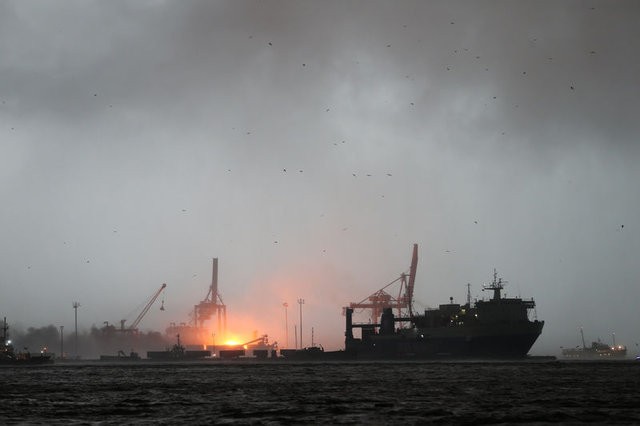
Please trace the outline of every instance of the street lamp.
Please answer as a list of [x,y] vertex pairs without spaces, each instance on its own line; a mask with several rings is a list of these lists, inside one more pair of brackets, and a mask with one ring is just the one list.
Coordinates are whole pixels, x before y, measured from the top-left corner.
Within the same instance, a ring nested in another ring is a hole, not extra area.
[[302,332],[303,328],[302,317],[302,306],[305,302],[304,299],[300,298],[299,297],[298,301],[300,313],[300,349],[304,348],[303,347],[303,343]]

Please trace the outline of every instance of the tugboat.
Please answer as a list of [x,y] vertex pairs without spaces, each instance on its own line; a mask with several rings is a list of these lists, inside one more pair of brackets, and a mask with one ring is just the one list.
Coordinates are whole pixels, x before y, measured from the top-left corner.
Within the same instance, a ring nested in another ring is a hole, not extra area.
[[[401,288],[406,290],[396,298],[384,291],[385,287],[361,302],[352,304],[346,308],[345,352],[358,359],[438,359],[467,358],[484,359],[489,358],[520,359],[524,358],[541,333],[545,322],[530,318],[530,313],[535,310],[535,301],[503,297],[501,293],[505,283],[494,270],[493,282],[482,289],[494,292],[492,298],[471,303],[470,290],[467,291],[467,303],[463,305],[453,303],[453,297],[448,304],[442,304],[436,309],[425,310],[423,314],[413,314],[413,290],[417,266],[417,244],[414,244],[411,266],[408,274],[401,274]],[[354,309],[366,308],[374,311],[369,323],[354,323],[352,317]],[[354,337],[354,329],[360,329],[360,338]]]
[[613,334],[613,346],[600,342],[600,340],[593,342],[590,347],[586,347],[582,326],[580,330],[582,342],[582,347],[570,348],[566,348],[561,351],[564,358],[569,359],[596,360],[619,359],[625,359],[627,354],[627,348],[623,345],[616,345],[615,340],[615,334]]
[[280,357],[285,360],[304,361],[322,360],[323,361],[340,360],[340,361],[353,359],[354,358],[351,353],[346,352],[342,350],[336,351],[325,351],[322,345],[312,346],[299,349],[280,349]]
[[28,352],[22,353],[16,353],[13,346],[8,338],[8,325],[7,325],[6,316],[3,321],[2,332],[2,343],[0,346],[0,366],[9,365],[38,365],[50,363],[53,363],[52,356],[45,351],[44,351],[37,355],[33,355]]
[[180,336],[178,333],[177,338],[177,343],[171,348],[164,351],[147,351],[147,358],[151,360],[166,361],[177,361],[200,360],[211,356],[211,351],[207,350],[185,350],[184,346],[181,345],[180,340]]
[[119,349],[117,355],[100,355],[100,361],[139,361],[140,357],[138,353],[132,350],[128,355],[123,351]]

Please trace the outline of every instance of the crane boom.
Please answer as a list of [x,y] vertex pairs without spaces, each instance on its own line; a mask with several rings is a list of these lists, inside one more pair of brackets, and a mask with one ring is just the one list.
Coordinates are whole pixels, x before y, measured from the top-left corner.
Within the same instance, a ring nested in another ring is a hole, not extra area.
[[166,287],[166,283],[163,283],[159,289],[154,293],[149,301],[140,313],[128,329],[133,331],[136,330],[138,325],[161,293]]
[[413,249],[411,267],[410,265],[409,279],[408,284],[406,290],[406,297],[410,316],[413,316],[412,311],[414,286],[415,284],[415,278],[417,270],[418,254],[418,244],[414,244]]
[[[413,301],[413,297],[418,259],[418,244],[413,244],[412,258],[409,273],[402,273],[399,277],[368,297],[357,303],[350,303],[349,308],[354,309],[371,309],[371,319],[372,323],[376,323],[380,317],[384,309],[390,307],[398,310],[398,317],[412,317]],[[400,281],[398,297],[393,297],[384,290],[397,282]]]

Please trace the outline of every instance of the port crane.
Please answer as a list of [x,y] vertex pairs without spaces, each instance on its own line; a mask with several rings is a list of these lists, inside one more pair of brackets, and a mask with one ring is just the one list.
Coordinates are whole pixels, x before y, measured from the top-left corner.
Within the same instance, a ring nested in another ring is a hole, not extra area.
[[217,315],[217,326],[218,332],[225,336],[226,332],[227,322],[226,311],[226,307],[218,291],[218,258],[213,258],[212,269],[212,280],[207,294],[204,300],[194,306],[194,319],[196,328],[201,328],[206,320],[210,319],[213,315]]
[[[402,273],[399,277],[382,288],[359,302],[354,302],[350,303],[349,308],[354,309],[367,309],[371,310],[371,321],[374,325],[378,323],[384,309],[389,308],[396,309],[398,318],[411,318],[413,315],[413,296],[418,258],[418,244],[414,244],[413,247],[411,265],[408,273]],[[398,295],[396,298],[386,291],[391,286],[400,282]]]
[[[117,331],[123,332],[127,332],[136,333],[138,330],[138,326],[151,307],[166,287],[166,283],[163,283],[158,290],[155,291],[151,297],[142,310],[135,319],[129,326],[125,327],[126,319],[120,320],[120,329]],[[164,311],[164,299],[161,305],[160,310]]]
[[266,334],[261,336],[241,344],[240,346],[246,347],[246,346],[258,343],[259,344],[263,346],[269,346],[268,337]]

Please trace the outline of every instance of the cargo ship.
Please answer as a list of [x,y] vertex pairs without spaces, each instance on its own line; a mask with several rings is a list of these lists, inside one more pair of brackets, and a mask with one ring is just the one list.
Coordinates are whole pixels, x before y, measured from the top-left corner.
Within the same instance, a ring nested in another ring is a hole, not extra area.
[[22,352],[16,353],[12,344],[9,338],[7,320],[6,322],[6,316],[3,321],[2,332],[2,343],[0,346],[0,366],[11,365],[9,366],[30,365],[37,365],[53,363],[52,355],[44,351],[37,354],[32,354],[28,352]]
[[620,359],[625,359],[627,355],[627,348],[623,345],[616,345],[615,340],[615,333],[613,336],[613,345],[606,344],[599,341],[593,342],[590,347],[586,347],[583,330],[581,327],[580,330],[582,341],[582,347],[568,348],[562,349],[562,354],[565,359],[588,360],[597,360]]
[[[344,310],[346,318],[345,331],[345,357],[359,359],[443,359],[462,358],[485,359],[499,358],[504,359],[524,359],[542,331],[545,322],[535,318],[535,301],[504,297],[502,293],[505,283],[494,270],[493,283],[482,288],[493,293],[489,300],[479,300],[472,303],[468,286],[466,304],[456,304],[451,297],[449,304],[442,304],[436,309],[428,309],[419,314],[413,312],[413,291],[417,267],[418,245],[414,244],[411,266],[408,274],[404,273],[400,276],[401,290],[397,299],[386,292],[385,287],[361,302],[352,304]],[[353,318],[354,309],[371,309],[373,313],[370,321],[365,323],[354,323]],[[356,337],[354,330],[360,330],[360,336]]]

